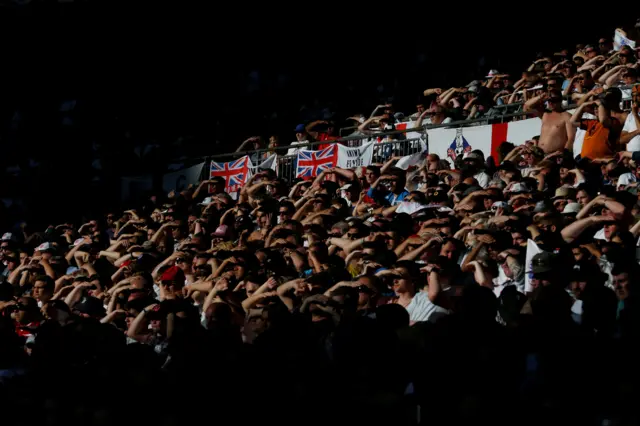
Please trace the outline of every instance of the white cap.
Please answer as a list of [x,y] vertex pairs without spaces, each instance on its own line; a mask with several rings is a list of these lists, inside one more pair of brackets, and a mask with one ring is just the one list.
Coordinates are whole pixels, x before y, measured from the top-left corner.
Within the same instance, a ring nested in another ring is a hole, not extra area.
[[618,190],[621,186],[625,186],[631,183],[633,183],[637,182],[637,180],[634,174],[630,173],[624,173],[619,176],[617,183],[617,188]]
[[36,248],[36,251],[44,251],[51,250],[52,248],[51,244],[48,242],[44,242],[46,243],[43,243]]
[[487,78],[491,78],[495,76],[496,75],[500,74],[498,70],[496,69],[491,69],[488,74],[487,77]]
[[211,197],[206,197],[201,204],[200,202],[199,205],[203,205],[207,206],[213,203],[213,198]]
[[8,232],[2,235],[1,241],[9,241],[13,240],[13,234]]
[[573,202],[575,203],[568,203],[564,208],[562,212],[562,214],[577,214],[582,208],[582,206],[578,203]]
[[482,156],[477,153],[473,152],[468,152],[463,155],[463,159],[470,159],[483,160]]
[[530,192],[529,188],[523,183],[516,183],[511,186],[511,187],[508,192],[513,193]]

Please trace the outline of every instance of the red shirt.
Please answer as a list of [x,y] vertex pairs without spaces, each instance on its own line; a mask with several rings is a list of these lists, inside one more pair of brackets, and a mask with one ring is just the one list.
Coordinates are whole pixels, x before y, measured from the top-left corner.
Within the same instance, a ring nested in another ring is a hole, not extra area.
[[[338,139],[337,137],[328,135],[327,133],[319,133],[318,136],[317,141],[333,141]],[[330,146],[330,144],[320,144],[316,149],[320,150],[324,149]]]
[[28,337],[34,335],[28,330],[24,328],[27,328],[32,329],[37,328],[40,324],[40,322],[31,322],[25,325],[22,325],[16,322],[15,324],[16,328],[16,334],[19,336],[24,337]]

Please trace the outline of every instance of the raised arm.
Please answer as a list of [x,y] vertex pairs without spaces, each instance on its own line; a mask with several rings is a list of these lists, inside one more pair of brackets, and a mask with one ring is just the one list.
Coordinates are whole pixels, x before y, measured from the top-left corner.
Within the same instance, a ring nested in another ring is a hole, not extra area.
[[157,304],[146,306],[131,323],[127,331],[127,336],[138,341],[146,341],[149,337],[149,335],[143,333],[143,327],[146,322],[145,318],[147,313],[155,308]]
[[417,129],[418,129],[422,130],[423,122],[424,119],[426,115],[428,115],[430,111],[428,110],[426,110],[421,113],[416,122],[414,127]]
[[578,72],[584,71],[590,69],[590,66],[593,65],[595,66],[595,63],[599,60],[603,60],[606,58],[602,55],[599,55],[586,61],[582,66],[578,68]]
[[286,283],[277,288],[277,295],[285,305],[290,311],[294,309],[295,305],[293,299],[287,294],[292,290],[305,284],[304,279],[300,278],[293,280]]
[[575,139],[576,133],[576,128],[572,125],[571,120],[571,115],[567,112],[564,122],[565,122],[565,129],[567,133],[567,141],[565,145],[565,149],[572,153],[573,153],[573,147]]
[[610,86],[614,83],[620,79],[620,74],[626,69],[626,65],[617,65],[605,73],[598,79],[598,83],[605,85]]
[[370,119],[376,117],[377,114],[380,109],[385,108],[390,106],[391,105],[384,104],[382,105],[380,105],[376,106],[372,112],[369,118]]
[[448,91],[441,95],[441,100],[440,98],[439,104],[444,107],[447,107],[449,102],[455,94],[462,91],[462,89],[454,88],[452,88],[448,90]]
[[574,241],[588,228],[602,222],[611,220],[611,217],[601,216],[591,216],[583,219],[577,220],[569,225],[562,229],[561,234],[565,242],[570,244]]
[[542,116],[544,113],[544,102],[547,96],[546,94],[541,94],[543,95],[536,96],[530,99],[524,104],[523,108],[524,112],[534,112],[538,114],[536,115]]
[[570,125],[576,128],[580,127],[583,113],[584,112],[584,108],[592,104],[593,103],[584,103],[577,108],[572,115],[570,120],[569,121]]
[[241,152],[247,150],[247,146],[251,143],[255,141],[259,141],[261,137],[257,136],[252,136],[254,137],[251,137],[242,142],[242,143],[237,149],[235,152]]
[[377,122],[383,117],[376,116],[375,117],[371,117],[358,126],[358,131],[366,135],[369,135],[373,133],[369,128],[370,125],[375,122]]

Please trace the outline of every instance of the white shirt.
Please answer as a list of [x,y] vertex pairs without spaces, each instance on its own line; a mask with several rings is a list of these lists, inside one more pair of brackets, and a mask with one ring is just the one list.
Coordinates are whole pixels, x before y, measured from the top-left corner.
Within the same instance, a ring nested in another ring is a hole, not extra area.
[[595,233],[593,238],[596,239],[602,240],[606,240],[604,228],[601,228],[600,230]]
[[430,301],[426,292],[424,291],[419,291],[413,298],[406,308],[410,316],[410,322],[419,322],[428,321],[431,316],[435,313],[449,314],[448,310],[436,305]]
[[478,182],[479,186],[486,189],[489,184],[490,180],[490,176],[486,173],[485,172],[481,172],[481,173],[474,175],[474,177]]
[[[422,124],[425,125],[432,125],[435,123],[432,123],[431,118],[432,117],[427,117],[427,118],[423,120]],[[452,121],[451,117],[447,117],[439,124],[448,124],[452,122]]]
[[[290,156],[297,155],[298,151],[298,149],[296,148],[289,148],[286,155]],[[307,140],[301,141],[296,141],[298,140],[291,142],[290,145],[296,145],[305,144],[309,142]]]
[[[637,130],[636,122],[631,111],[626,118],[622,131],[628,132],[632,132]],[[632,138],[627,144],[626,151],[640,151],[640,135]]]

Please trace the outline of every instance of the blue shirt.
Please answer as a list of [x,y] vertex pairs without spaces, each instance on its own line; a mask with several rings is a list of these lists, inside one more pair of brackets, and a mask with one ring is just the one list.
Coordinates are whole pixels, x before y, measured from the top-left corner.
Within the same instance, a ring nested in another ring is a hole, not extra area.
[[382,202],[382,204],[386,204],[382,201],[386,201],[391,207],[403,201],[405,197],[409,196],[409,192],[405,189],[399,194],[395,194],[389,191],[383,190],[379,190],[375,188],[370,188],[367,193],[368,196],[373,199],[377,202]]

